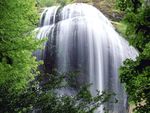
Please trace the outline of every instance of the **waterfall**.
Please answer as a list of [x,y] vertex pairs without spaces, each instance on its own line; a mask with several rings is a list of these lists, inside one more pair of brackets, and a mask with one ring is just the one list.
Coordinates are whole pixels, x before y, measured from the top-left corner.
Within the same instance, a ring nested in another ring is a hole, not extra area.
[[[62,7],[55,6],[45,9],[41,15],[40,26],[41,27],[37,28],[38,32],[37,38],[42,39],[48,36],[48,41],[44,44],[45,48],[43,51],[37,51],[37,60],[44,60],[45,71],[50,74],[53,68],[55,68],[61,72],[79,71],[80,75],[76,79],[75,83],[77,88],[83,84],[88,83],[92,83],[90,90],[93,96],[97,94],[96,90],[103,91],[111,91],[116,93],[116,98],[118,99],[118,103],[114,104],[115,103],[108,103],[107,106],[110,110],[110,113],[127,113],[127,96],[119,80],[118,73],[118,69],[125,59],[130,58],[135,59],[138,54],[136,50],[131,46],[129,45],[127,41],[120,36],[114,29],[114,28],[108,19],[97,9],[93,6],[81,3],[74,4],[70,4],[62,8]],[[103,113],[103,110],[100,109],[99,113]]]

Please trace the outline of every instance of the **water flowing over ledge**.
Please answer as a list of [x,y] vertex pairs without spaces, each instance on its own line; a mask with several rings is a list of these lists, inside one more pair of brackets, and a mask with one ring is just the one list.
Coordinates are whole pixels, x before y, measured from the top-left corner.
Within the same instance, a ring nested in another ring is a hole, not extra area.
[[[108,19],[98,10],[92,6],[86,4],[80,3],[75,4],[71,4],[66,6],[62,8],[58,6],[54,6],[49,8],[46,8],[41,15],[40,26],[37,30],[38,30],[37,38],[42,39],[48,36],[48,40],[45,44],[45,49],[42,51],[37,51],[36,54],[38,60],[44,60],[45,71],[50,73],[53,68],[57,68],[59,72],[79,71],[81,75],[77,77],[75,83],[77,88],[83,84],[88,83],[92,83],[90,90],[93,95],[96,95],[96,90],[103,91],[111,91],[115,93],[118,100],[117,104],[112,103],[108,103],[106,106],[110,109],[110,113],[127,113],[127,96],[119,80],[118,73],[118,69],[124,60],[128,58],[135,59],[138,54],[136,50],[131,46],[129,46],[128,42],[124,39],[116,32]],[[103,109],[102,111],[101,107],[98,113],[103,113]]]

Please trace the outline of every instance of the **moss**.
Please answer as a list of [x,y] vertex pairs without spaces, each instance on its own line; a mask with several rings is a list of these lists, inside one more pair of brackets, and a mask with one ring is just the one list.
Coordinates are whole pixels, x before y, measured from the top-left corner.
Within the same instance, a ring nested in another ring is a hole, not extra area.
[[127,25],[125,23],[121,22],[119,22],[111,21],[111,22],[114,26],[116,28],[116,32],[117,30],[121,35],[125,37],[126,35],[125,36]]

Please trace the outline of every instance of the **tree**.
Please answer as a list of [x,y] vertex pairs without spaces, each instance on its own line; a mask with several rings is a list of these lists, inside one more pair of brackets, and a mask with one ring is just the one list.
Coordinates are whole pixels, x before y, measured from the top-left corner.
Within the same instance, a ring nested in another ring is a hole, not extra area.
[[120,72],[121,81],[125,84],[126,90],[128,92],[129,100],[135,103],[136,107],[135,106],[135,111],[139,113],[149,113],[150,109],[150,62],[150,31],[150,8],[149,6],[145,4],[145,1],[139,0],[117,0],[118,5],[121,10],[125,11],[125,16],[124,21],[127,25],[126,34],[131,45],[132,45],[137,48],[138,52],[139,50],[139,55],[136,60],[131,60],[129,59],[125,61],[123,66],[121,67]]
[[16,100],[16,98],[26,87],[29,82],[29,81],[33,80],[37,72],[36,71],[38,64],[36,61],[35,57],[32,56],[32,52],[37,48],[40,42],[35,39],[32,35],[31,32],[35,27],[37,24],[38,15],[34,0],[1,0],[0,3],[0,12],[1,10],[0,17],[0,106],[0,112],[4,113],[7,112],[14,113],[15,111],[12,106]]
[[[27,90],[26,90],[21,94],[18,97],[18,99],[14,105],[16,106],[16,111],[20,113],[21,112],[25,113],[32,112],[39,113],[37,112],[46,113],[94,113],[95,110],[102,104],[108,101],[112,95],[113,94],[104,92],[101,95],[98,91],[97,96],[93,97],[90,93],[88,89],[89,88],[88,86],[90,85],[85,85],[80,88],[77,92],[72,94],[73,95],[68,95],[60,93],[58,92],[62,92],[62,90],[66,89],[69,87],[69,83],[67,83],[66,79],[72,79],[73,75],[74,77],[74,73],[70,73],[61,74],[55,71],[54,70],[53,74],[45,74],[43,75],[47,77],[47,80],[44,79],[43,76],[39,76],[36,80],[30,83],[30,85]],[[38,84],[41,83],[43,84]]]

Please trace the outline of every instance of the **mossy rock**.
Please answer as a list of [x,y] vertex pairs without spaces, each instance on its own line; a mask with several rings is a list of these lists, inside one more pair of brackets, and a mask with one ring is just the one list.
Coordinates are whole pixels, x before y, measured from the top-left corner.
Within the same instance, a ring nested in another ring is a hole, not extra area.
[[119,21],[123,18],[124,14],[123,12],[116,10],[115,5],[115,0],[100,0],[99,2],[95,2],[95,4],[93,1],[94,6],[97,8],[106,16],[111,20],[114,21]]
[[99,9],[103,14],[111,20],[114,21],[119,21],[123,18],[124,14],[123,12],[116,10],[115,5],[115,0],[74,0],[74,2],[79,3],[87,3],[92,5]]
[[74,0],[74,2],[79,3],[92,3],[92,0]]

